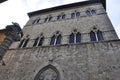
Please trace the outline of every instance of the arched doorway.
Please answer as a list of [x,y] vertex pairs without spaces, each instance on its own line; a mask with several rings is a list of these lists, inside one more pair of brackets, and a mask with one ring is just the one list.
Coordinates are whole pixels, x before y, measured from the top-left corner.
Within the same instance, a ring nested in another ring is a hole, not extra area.
[[57,69],[55,69],[57,68],[51,65],[49,65],[45,67],[40,70],[35,77],[35,79],[33,80],[60,80],[60,75]]

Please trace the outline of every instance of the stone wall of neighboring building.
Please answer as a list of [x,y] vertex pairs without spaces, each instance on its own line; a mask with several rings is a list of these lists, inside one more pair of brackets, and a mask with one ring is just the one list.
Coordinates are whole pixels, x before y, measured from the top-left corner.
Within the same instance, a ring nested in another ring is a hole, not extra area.
[[[14,49],[8,50],[7,54],[5,55],[4,60],[6,64],[6,66],[0,66],[0,80],[34,80],[35,76],[41,76],[50,77],[50,75],[55,75],[54,69],[56,72],[57,75],[58,73],[59,79],[57,80],[119,80],[120,78],[119,73],[120,75],[120,53],[119,55],[120,49],[120,41],[118,40],[114,40],[116,41],[97,42],[76,44],[70,45],[70,44],[54,46],[47,46],[37,47],[18,49]],[[54,70],[53,71],[49,76],[44,76],[49,74],[50,68]],[[43,73],[41,69],[45,70],[49,73]]]
[[0,30],[0,42],[1,44],[4,40],[6,36],[5,34],[5,30]]

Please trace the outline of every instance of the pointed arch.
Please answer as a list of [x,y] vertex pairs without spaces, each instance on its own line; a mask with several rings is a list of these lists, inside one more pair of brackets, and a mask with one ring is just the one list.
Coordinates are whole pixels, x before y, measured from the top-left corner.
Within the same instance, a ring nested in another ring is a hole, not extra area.
[[44,39],[44,37],[37,37],[35,40],[34,44],[32,45],[35,46],[42,46]]
[[29,41],[29,38],[21,40],[20,45],[19,43],[19,48],[22,48],[26,47]]
[[61,44],[61,42],[62,36],[60,31],[56,31],[52,37],[51,38],[50,45],[57,45]]
[[45,67],[40,70],[36,75],[34,79],[35,80],[60,80],[60,74],[58,70],[57,70],[55,66],[51,65],[49,65]]
[[75,18],[80,16],[80,12],[78,12],[74,11],[76,12],[71,13],[71,18]]
[[96,14],[96,10],[94,9],[88,9],[86,12],[87,15],[92,16],[94,14]]
[[69,35],[69,43],[80,43],[81,41],[81,36],[80,32],[77,31],[77,29],[72,30],[74,31]]

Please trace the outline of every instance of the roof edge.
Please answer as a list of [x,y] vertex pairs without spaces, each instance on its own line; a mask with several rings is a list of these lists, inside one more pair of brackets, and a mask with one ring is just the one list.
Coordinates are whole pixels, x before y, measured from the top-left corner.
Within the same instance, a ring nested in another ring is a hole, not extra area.
[[0,3],[7,1],[8,0],[0,0]]
[[[32,17],[33,15],[41,14],[46,12],[55,11],[55,10],[64,9],[64,8],[69,8],[75,6],[85,5],[85,4],[92,4],[92,3],[102,3],[105,9],[106,9],[106,2],[104,2],[104,1],[106,1],[106,0],[90,0],[90,1],[83,1],[83,2],[71,3],[71,4],[60,5],[61,6],[51,7],[51,8],[46,8],[47,9],[37,10],[37,11],[34,11],[29,13],[28,14],[29,17]],[[103,2],[102,2],[103,1]]]

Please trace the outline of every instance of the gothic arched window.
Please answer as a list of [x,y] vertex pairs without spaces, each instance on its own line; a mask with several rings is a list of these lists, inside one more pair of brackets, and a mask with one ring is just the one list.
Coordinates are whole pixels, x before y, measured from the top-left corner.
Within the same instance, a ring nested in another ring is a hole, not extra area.
[[57,35],[53,35],[51,38],[50,46],[51,45],[61,44],[61,38],[62,38],[61,34]]
[[37,19],[33,21],[33,24],[35,24],[39,23],[40,19]]
[[56,68],[57,67],[51,66],[53,65],[49,65],[45,67],[40,70],[35,77],[34,80],[60,80],[60,74]]
[[61,19],[61,15],[58,15],[57,18],[57,20],[60,20]]
[[69,43],[77,43],[81,42],[81,35],[78,31],[77,33],[72,33],[69,37]]
[[65,14],[61,14],[57,16],[57,20],[65,19],[66,15]]
[[29,38],[21,40],[20,45],[19,43],[19,48],[23,48],[26,47],[29,40]]
[[71,18],[75,18],[80,16],[80,12],[75,12],[71,14]]
[[90,37],[91,41],[99,41],[104,40],[102,33],[100,30],[98,30],[94,32],[92,30],[90,33]]
[[86,11],[86,14],[90,16],[91,15],[96,14],[96,10],[92,9],[90,9]]
[[48,22],[52,20],[52,16],[49,16],[45,18],[44,22]]
[[96,11],[92,9],[91,12],[92,14],[96,14]]
[[37,37],[35,40],[34,44],[32,45],[35,46],[41,46],[43,44],[44,38],[45,37]]

